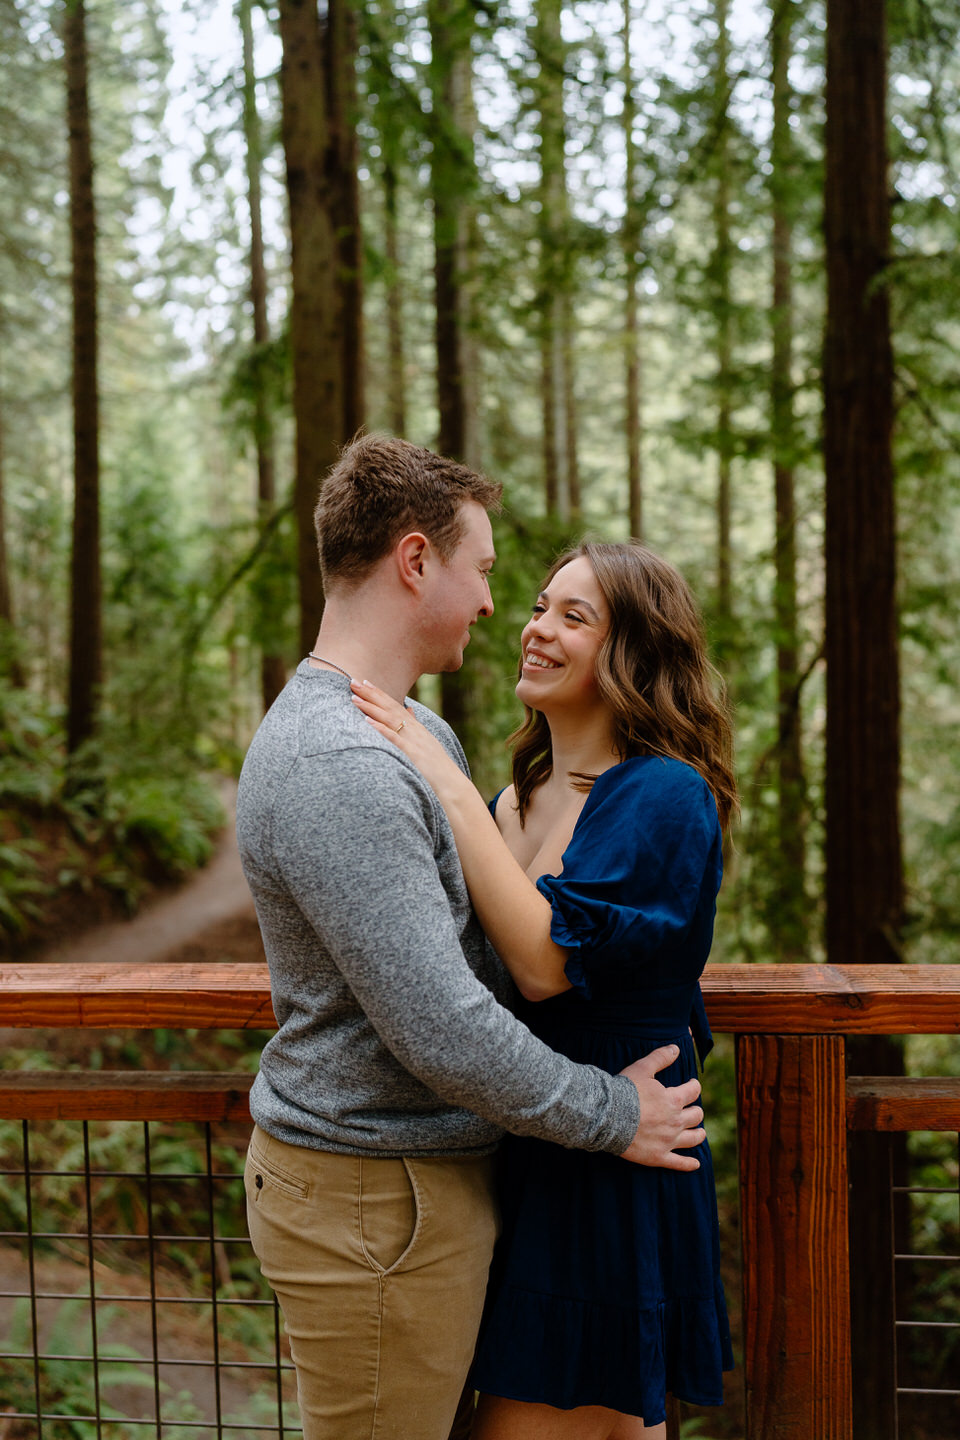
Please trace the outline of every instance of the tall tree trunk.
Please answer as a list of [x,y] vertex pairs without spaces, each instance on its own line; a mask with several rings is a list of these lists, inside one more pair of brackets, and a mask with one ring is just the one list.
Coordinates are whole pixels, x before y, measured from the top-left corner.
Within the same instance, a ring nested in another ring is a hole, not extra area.
[[791,91],[788,74],[792,45],[792,27],[797,15],[795,0],[773,0],[770,38],[773,103],[770,186],[773,226],[771,413],[774,459],[775,522],[775,614],[777,657],[777,783],[778,821],[776,946],[779,960],[800,962],[807,954],[806,839],[806,806],[801,724],[796,556],[796,515],[794,482],[795,426],[793,376],[794,324],[792,270],[794,216],[794,147],[790,125]]
[[[874,0],[827,0],[825,227],[828,295],[824,359],[824,450],[826,481],[826,844],[827,956],[832,963],[879,963],[898,960],[903,910],[903,883],[899,820],[899,676],[896,603],[896,544],[892,447],[893,371],[888,297],[884,279],[890,241],[886,131],[886,8]],[[877,1259],[892,1252],[892,1214],[882,1198],[890,1193],[889,1152],[881,1136],[869,1136],[851,1145],[851,1256],[855,1429],[873,1440],[890,1440],[897,1434],[891,1268]],[[902,1072],[902,1054],[895,1041],[880,1037],[850,1045],[850,1066],[867,1074]]]
[[732,450],[732,318],[731,263],[729,103],[729,41],[728,26],[729,0],[715,0],[714,13],[717,30],[716,71],[716,105],[717,109],[716,176],[714,194],[714,244],[713,265],[717,324],[717,403],[718,471],[716,508],[717,518],[717,612],[722,634],[729,638],[733,607],[732,598],[731,512],[732,508],[731,458]]
[[2,406],[0,406],[0,671],[8,683],[17,688],[24,687],[25,676],[19,659],[8,560],[5,521],[5,457]]
[[437,383],[440,451],[467,464],[477,462],[478,438],[471,430],[471,416],[476,412],[470,397],[475,378],[470,372],[469,313],[467,276],[469,260],[469,210],[475,184],[471,55],[470,39],[474,23],[472,7],[463,0],[429,0],[428,12],[431,40],[430,76],[433,104],[431,187],[434,214]]
[[[313,514],[322,477],[335,460],[342,442],[351,434],[346,417],[356,408],[356,381],[344,372],[345,338],[352,326],[345,318],[341,274],[345,241],[339,231],[345,222],[338,210],[348,186],[341,184],[337,169],[344,146],[329,118],[334,107],[327,85],[327,72],[337,73],[338,57],[327,51],[347,30],[335,13],[343,0],[330,4],[322,26],[315,0],[280,0],[282,121],[290,215],[292,283],[291,336],[293,371],[293,403],[296,431],[295,509],[297,521],[301,652],[311,649],[323,611],[323,594],[317,559]],[[338,61],[352,70],[352,55],[341,55]]]
[[827,130],[825,216],[828,298],[824,361],[824,442],[826,482],[827,756],[827,946],[832,961],[875,963],[898,959],[903,900],[899,813],[899,676],[896,603],[896,554],[892,446],[892,360],[888,296],[882,280],[890,243],[886,150],[884,6],[869,0],[832,0],[828,7]]
[[363,242],[361,229],[356,122],[357,112],[356,68],[357,18],[353,0],[327,0],[326,43],[326,88],[329,128],[328,168],[338,244],[343,390],[342,435],[350,439],[364,423],[363,301]]
[[[270,339],[267,306],[267,282],[262,231],[261,194],[262,143],[260,121],[257,106],[252,17],[252,0],[238,0],[243,52],[243,116],[247,186],[251,233],[250,258],[250,291],[253,315],[253,343],[261,356]],[[266,524],[273,512],[276,498],[273,422],[268,397],[258,368],[254,401],[254,435],[257,463],[257,496],[260,525]],[[264,712],[268,709],[285,684],[285,668],[281,655],[264,651],[261,655],[261,695]]]
[[[475,22],[473,7],[462,0],[429,0],[428,12],[431,40],[430,76],[433,106],[431,185],[434,216],[437,389],[439,417],[438,450],[475,468],[479,464],[477,420],[475,353],[470,330],[469,248],[471,235],[470,206],[475,184],[474,135],[475,122],[472,89],[471,38]],[[462,671],[441,676],[441,699],[443,715],[465,742],[470,710],[468,677]]]
[[67,741],[70,755],[94,733],[102,671],[100,543],[99,506],[99,425],[96,236],[91,130],[88,89],[88,59],[84,0],[66,0],[64,18],[64,47],[67,89],[73,316],[72,387],[75,491],[72,541],[70,655]]
[[389,427],[395,435],[405,436],[407,425],[403,280],[401,263],[400,216],[401,179],[411,139],[407,120],[408,106],[399,77],[394,73],[392,59],[402,32],[398,22],[397,0],[380,0],[376,41],[369,47],[367,86],[375,105],[368,106],[368,123],[375,125],[380,152],[383,214],[382,222],[385,265],[386,338],[386,371],[385,384]]
[[569,282],[563,288],[561,301],[562,353],[566,469],[566,487],[568,498],[570,521],[574,524],[579,523],[582,511],[582,502],[579,463],[578,418],[578,408],[576,392],[576,329],[572,286]]
[[628,493],[628,522],[631,536],[638,540],[643,538],[642,412],[639,300],[640,286],[640,230],[637,144],[634,132],[637,114],[632,56],[632,0],[623,0],[623,82],[624,90],[623,123],[625,151],[625,177],[624,214],[621,236],[625,266],[625,305],[624,334],[626,397],[625,429],[627,453]]
[[383,174],[384,198],[384,240],[387,265],[387,391],[389,422],[394,435],[405,437],[407,426],[406,409],[405,353],[398,215],[398,166],[396,160],[391,156],[385,159]]
[[575,503],[579,506],[576,439],[577,431],[569,212],[565,155],[566,126],[564,108],[566,46],[561,29],[562,0],[537,0],[534,44],[538,74],[535,88],[540,115],[539,250],[539,279],[542,430],[545,497],[547,512],[569,522]]

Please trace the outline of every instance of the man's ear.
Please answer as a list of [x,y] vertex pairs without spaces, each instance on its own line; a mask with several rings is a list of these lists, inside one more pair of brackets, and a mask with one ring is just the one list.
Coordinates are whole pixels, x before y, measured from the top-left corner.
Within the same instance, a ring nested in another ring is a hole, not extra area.
[[401,538],[394,549],[394,556],[401,582],[410,589],[419,591],[424,577],[424,567],[431,548],[428,538],[422,532],[411,532]]

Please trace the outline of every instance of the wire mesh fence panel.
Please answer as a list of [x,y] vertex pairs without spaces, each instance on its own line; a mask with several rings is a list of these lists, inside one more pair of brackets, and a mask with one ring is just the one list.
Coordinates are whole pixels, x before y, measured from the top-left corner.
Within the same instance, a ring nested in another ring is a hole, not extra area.
[[276,1302],[261,1276],[246,1233],[242,1170],[249,1126],[230,1122],[26,1120],[0,1122],[0,1430],[5,1440],[113,1440],[141,1435],[159,1440],[238,1440],[302,1434],[296,1403],[296,1384]]
[[908,1137],[905,1183],[891,1183],[894,1200],[904,1218],[894,1257],[898,1440],[950,1440],[960,1434],[960,1136],[937,1132],[912,1132]]

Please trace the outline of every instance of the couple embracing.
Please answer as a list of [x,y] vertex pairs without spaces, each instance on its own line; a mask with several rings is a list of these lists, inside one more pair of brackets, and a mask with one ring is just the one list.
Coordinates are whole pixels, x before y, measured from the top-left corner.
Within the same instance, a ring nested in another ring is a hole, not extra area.
[[261,724],[245,760],[238,801],[238,838],[268,957],[278,1031],[265,1047],[250,1099],[255,1126],[245,1170],[250,1232],[262,1269],[279,1298],[296,1370],[305,1440],[661,1440],[667,1392],[699,1405],[721,1403],[721,1372],[732,1363],[719,1266],[714,1185],[696,1074],[711,1040],[697,983],[710,948],[721,869],[721,829],[736,802],[727,718],[713,687],[699,613],[675,569],[638,544],[584,544],[551,567],[520,638],[519,696],[527,718],[514,740],[513,783],[488,807],[471,783],[458,739],[437,715],[406,697],[420,675],[459,669],[472,624],[491,613],[492,526],[500,485],[403,440],[371,436],[350,445],[324,482],[315,517],[326,605],[317,641]]

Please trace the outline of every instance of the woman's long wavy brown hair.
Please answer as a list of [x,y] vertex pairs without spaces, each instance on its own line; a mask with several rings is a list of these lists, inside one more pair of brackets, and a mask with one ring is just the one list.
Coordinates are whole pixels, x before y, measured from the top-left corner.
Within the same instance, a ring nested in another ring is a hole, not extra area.
[[[544,589],[563,566],[583,556],[589,561],[610,611],[610,625],[597,656],[597,676],[600,694],[614,717],[615,748],[621,760],[642,754],[679,759],[697,770],[712,791],[723,828],[739,804],[732,764],[732,735],[722,679],[708,658],[702,615],[686,583],[677,570],[645,546],[635,543],[586,542],[556,559],[544,582]],[[522,826],[533,791],[552,773],[553,761],[549,727],[543,715],[525,706],[526,719],[509,740],[513,748],[513,776]],[[576,776],[576,781],[588,789],[594,777]]]

